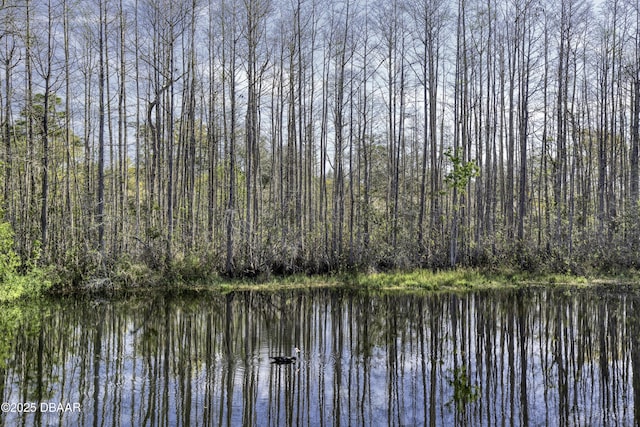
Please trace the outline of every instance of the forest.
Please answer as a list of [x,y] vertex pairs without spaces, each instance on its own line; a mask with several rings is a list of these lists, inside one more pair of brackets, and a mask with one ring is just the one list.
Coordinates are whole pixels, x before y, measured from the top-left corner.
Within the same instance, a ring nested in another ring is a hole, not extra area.
[[1,0],[0,19],[0,206],[22,265],[52,265],[69,280],[135,268],[233,276],[403,269],[507,266],[526,271],[610,271],[639,268],[640,6],[636,0],[182,0]]

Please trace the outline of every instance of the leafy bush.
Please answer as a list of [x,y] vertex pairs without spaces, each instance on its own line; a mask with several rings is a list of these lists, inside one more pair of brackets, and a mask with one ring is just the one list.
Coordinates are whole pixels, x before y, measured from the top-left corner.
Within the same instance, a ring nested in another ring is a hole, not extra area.
[[112,269],[111,279],[116,286],[126,288],[140,286],[151,286],[159,280],[159,273],[155,272],[148,266],[142,262],[136,262],[126,255],[124,255],[116,261],[113,266]]
[[14,249],[14,234],[11,225],[7,222],[0,222],[0,283],[4,283],[15,274],[20,265],[20,260]]
[[[26,296],[38,296],[45,290],[51,286],[51,281],[46,278],[47,274],[45,270],[35,266],[33,260],[29,260],[25,263],[27,267],[25,273],[20,273],[21,261],[14,248],[14,233],[10,224],[5,221],[0,221],[0,302],[14,300]],[[39,254],[34,254],[33,258],[37,260]]]

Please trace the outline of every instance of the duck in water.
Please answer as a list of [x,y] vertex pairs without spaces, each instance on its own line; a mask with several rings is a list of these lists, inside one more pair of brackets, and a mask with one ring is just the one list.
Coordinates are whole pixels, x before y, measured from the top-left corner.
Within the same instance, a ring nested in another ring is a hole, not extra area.
[[295,363],[297,359],[296,354],[300,353],[300,349],[296,347],[294,349],[294,355],[292,356],[272,356],[269,358],[273,361],[270,363],[279,365],[290,364]]

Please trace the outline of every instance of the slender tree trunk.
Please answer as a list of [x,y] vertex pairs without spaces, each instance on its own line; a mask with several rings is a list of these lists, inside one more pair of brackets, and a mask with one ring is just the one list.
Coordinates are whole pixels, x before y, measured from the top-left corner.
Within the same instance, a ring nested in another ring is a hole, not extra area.
[[127,107],[126,94],[127,90],[126,69],[126,29],[123,0],[120,0],[118,15],[120,31],[120,44],[119,48],[120,62],[119,66],[120,75],[118,99],[118,163],[119,167],[118,182],[118,202],[119,208],[117,215],[116,224],[118,225],[120,240],[116,253],[121,252],[128,252],[127,237],[126,228],[128,221],[126,205],[126,194],[128,191],[128,157],[127,146],[128,134]]
[[223,103],[224,112],[226,117],[224,118],[225,126],[224,133],[227,139],[228,150],[227,154],[228,158],[228,193],[226,219],[226,260],[225,269],[227,274],[230,275],[234,273],[234,216],[236,201],[236,97],[236,51],[237,41],[235,31],[236,17],[234,8],[230,23],[231,29],[226,28],[223,23],[223,44],[229,44],[223,48],[223,54],[222,63],[227,79],[223,83],[223,99],[226,99],[227,95],[224,90],[228,88],[229,108],[229,112],[227,113],[226,107]]
[[[528,20],[525,17],[522,32],[522,47],[520,59],[521,74],[520,79],[519,135],[520,141],[520,166],[519,187],[518,220],[517,236],[519,242],[523,244],[525,236],[524,227],[527,212],[528,197],[527,184],[527,168],[528,164],[527,147],[529,116],[529,85],[531,46],[530,28]],[[530,12],[524,11],[523,15]]]
[[98,139],[98,169],[97,186],[96,209],[96,217],[98,233],[98,238],[97,247],[101,254],[104,254],[104,205],[105,175],[104,171],[105,161],[105,65],[104,61],[105,41],[105,31],[106,19],[104,9],[105,8],[103,0],[100,0],[99,5],[100,10],[99,15],[98,49],[99,61],[98,90],[99,88]]

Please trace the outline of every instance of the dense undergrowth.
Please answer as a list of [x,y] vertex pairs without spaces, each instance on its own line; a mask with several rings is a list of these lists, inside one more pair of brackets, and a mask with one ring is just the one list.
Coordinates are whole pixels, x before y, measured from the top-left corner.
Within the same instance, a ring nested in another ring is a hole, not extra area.
[[0,303],[15,300],[26,297],[34,297],[42,294],[51,287],[52,281],[50,280],[49,269],[38,266],[39,249],[35,250],[29,261],[25,263],[21,261],[14,248],[14,233],[10,224],[4,221],[0,221]]
[[185,255],[179,252],[174,253],[170,260],[148,252],[136,255],[122,254],[116,259],[108,259],[96,251],[70,253],[56,264],[43,267],[39,259],[39,249],[26,261],[18,256],[14,248],[14,234],[9,222],[0,221],[0,302],[38,296],[48,291],[61,292],[93,291],[162,288],[204,288],[237,289],[257,286],[262,288],[299,287],[325,285],[380,289],[460,290],[493,287],[506,287],[532,283],[551,285],[563,283],[582,284],[605,280],[609,282],[623,282],[638,281],[637,261],[630,252],[620,251],[575,250],[571,255],[558,249],[533,249],[523,246],[514,246],[511,251],[471,252],[457,268],[448,267],[445,260],[436,256],[422,257],[408,251],[399,251],[393,256],[386,252],[379,252],[376,257],[367,257],[368,262],[352,263],[348,259],[332,264],[320,254],[314,259],[310,256],[291,261],[286,265],[272,263],[250,266],[239,263],[231,275],[223,271],[219,257],[205,251]]
[[[342,256],[334,257],[319,250],[302,251],[287,257],[265,254],[258,254],[252,262],[241,254],[235,259],[232,271],[225,269],[224,256],[218,251],[207,248],[194,248],[189,251],[174,250],[169,258],[161,248],[148,247],[141,251],[135,249],[112,256],[105,256],[94,250],[82,251],[69,251],[57,260],[54,265],[56,281],[70,287],[80,287],[91,281],[107,279],[120,286],[135,286],[160,285],[177,281],[186,282],[206,281],[217,278],[261,281],[275,277],[359,274],[422,270],[441,271],[453,271],[461,269],[480,271],[489,276],[500,275],[506,272],[513,272],[528,276],[561,275],[578,276],[610,276],[625,272],[640,270],[640,258],[632,248],[612,241],[607,247],[592,241],[574,245],[570,251],[563,246],[529,246],[521,243],[507,244],[503,243],[467,251],[453,267],[449,263],[446,246],[436,248],[425,253],[407,243],[400,243],[395,251],[388,248],[371,249],[367,252],[346,253]],[[30,260],[31,265],[39,264]]]
[[299,269],[282,273],[269,270],[228,276],[223,273],[206,257],[176,255],[166,266],[153,266],[126,255],[111,263],[104,263],[90,272],[77,273],[66,277],[58,270],[56,290],[64,292],[145,289],[153,288],[164,289],[210,289],[229,290],[261,288],[278,289],[284,287],[344,286],[375,290],[414,289],[431,291],[462,290],[521,286],[534,284],[554,286],[560,284],[583,285],[605,281],[609,283],[626,282],[639,282],[640,275],[634,267],[621,267],[605,269],[592,265],[582,265],[556,260],[547,264],[538,263],[536,268],[528,268],[514,259],[493,264],[460,266],[455,268],[425,268],[417,265],[407,268],[372,266],[353,267],[336,270],[322,271]]

